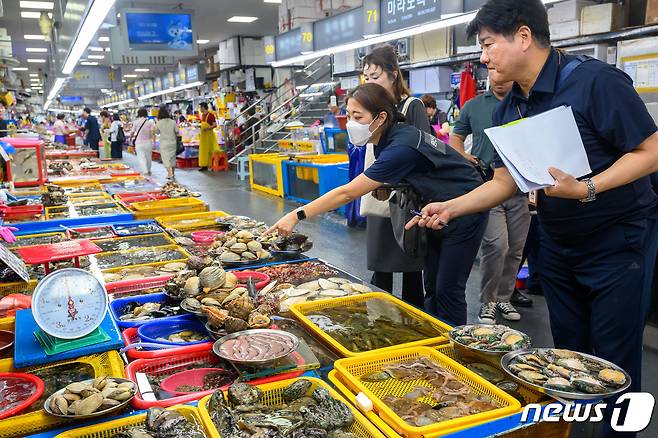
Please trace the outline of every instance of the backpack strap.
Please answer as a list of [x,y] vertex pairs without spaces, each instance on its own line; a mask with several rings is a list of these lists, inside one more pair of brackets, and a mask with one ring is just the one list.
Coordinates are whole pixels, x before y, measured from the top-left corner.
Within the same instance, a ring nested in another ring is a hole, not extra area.
[[560,70],[557,88],[560,88],[562,85],[578,66],[585,62],[592,60],[594,58],[584,55],[578,55],[568,63],[565,67]]
[[417,98],[412,96],[410,96],[404,101],[403,106],[400,112],[406,117],[408,112],[409,107],[412,102],[416,100],[420,101],[421,100]]

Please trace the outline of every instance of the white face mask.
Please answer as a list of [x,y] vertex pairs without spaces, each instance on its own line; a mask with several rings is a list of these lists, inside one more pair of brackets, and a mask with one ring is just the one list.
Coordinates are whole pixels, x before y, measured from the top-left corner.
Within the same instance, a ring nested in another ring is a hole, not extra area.
[[352,144],[356,146],[365,146],[373,135],[369,128],[376,119],[369,124],[362,124],[352,120],[348,121],[346,126],[348,133],[349,139]]

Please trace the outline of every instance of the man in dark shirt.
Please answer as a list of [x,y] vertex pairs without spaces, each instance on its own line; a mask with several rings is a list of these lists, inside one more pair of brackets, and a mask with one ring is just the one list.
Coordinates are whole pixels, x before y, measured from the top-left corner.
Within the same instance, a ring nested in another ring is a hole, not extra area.
[[[564,105],[570,105],[593,173],[579,180],[558,169],[559,163],[548,169],[555,180],[554,185],[538,192],[538,215],[541,226],[541,282],[549,310],[552,334],[557,347],[595,354],[624,368],[632,378],[631,391],[640,391],[641,385],[642,336],[644,325],[643,279],[646,269],[653,269],[653,263],[647,263],[649,247],[645,242],[646,230],[655,220],[657,200],[648,176],[658,170],[658,129],[626,74],[612,66],[593,59],[569,56],[551,48],[547,12],[540,0],[490,0],[480,10],[468,29],[470,35],[478,34],[483,50],[480,61],[504,80],[514,81],[515,85],[494,114],[494,125],[501,125]],[[498,159],[494,179],[468,194],[447,202],[430,204],[423,209],[423,216],[410,221],[408,228],[416,224],[437,229],[455,217],[490,208],[511,197],[516,191],[516,186],[509,172]],[[549,136],[552,132],[537,132],[536,136]],[[606,433],[612,435],[610,424],[606,421]]]
[[85,140],[92,150],[98,151],[99,147],[98,144],[101,138],[100,129],[97,118],[91,114],[91,109],[87,107],[83,109],[82,117],[85,121]]

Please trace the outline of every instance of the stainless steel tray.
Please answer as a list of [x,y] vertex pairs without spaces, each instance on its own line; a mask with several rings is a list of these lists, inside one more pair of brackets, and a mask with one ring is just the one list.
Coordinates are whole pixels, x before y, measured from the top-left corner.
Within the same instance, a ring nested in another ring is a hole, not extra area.
[[[510,351],[499,351],[489,350],[470,346],[459,342],[454,339],[452,334],[454,330],[460,329],[466,326],[456,326],[446,334],[454,350],[459,354],[465,357],[481,357],[489,360],[497,358],[501,358],[506,354]],[[527,340],[528,344],[526,349],[531,347],[531,338],[525,333],[513,328],[507,327],[510,331],[517,332]],[[487,324],[469,324],[467,326],[484,326]],[[513,351],[519,351],[518,349]]]
[[[50,405],[53,398],[57,395],[64,393],[66,388],[62,388],[51,395],[47,398],[43,406],[44,410],[50,415],[62,418],[83,420],[106,415],[106,414],[119,411],[127,406],[136,394],[137,386],[135,383],[128,379],[113,377],[108,377],[120,384],[126,382],[134,383],[133,395],[128,399],[122,402],[118,405],[102,411],[98,411],[87,415],[65,415],[56,413],[51,410]],[[94,379],[90,379],[79,382],[89,384],[93,383]]]
[[[268,364],[285,357],[296,350],[299,344],[299,339],[291,333],[282,330],[268,329],[251,329],[230,334],[221,338],[214,343],[213,348],[214,353],[221,358],[234,363],[246,365],[261,365]],[[273,333],[289,337],[293,342],[293,347],[288,351],[284,352],[278,356],[262,360],[238,360],[223,355],[220,350],[222,344],[230,340],[244,335],[259,334],[271,334]]]
[[623,373],[626,378],[626,382],[620,387],[605,393],[594,394],[577,392],[562,391],[548,388],[532,383],[520,378],[509,369],[509,363],[519,355],[530,354],[539,351],[545,351],[551,349],[541,348],[528,348],[526,349],[518,350],[505,354],[501,359],[501,366],[505,372],[509,374],[515,381],[539,391],[557,399],[582,400],[595,400],[608,398],[625,391],[631,384],[631,377],[627,372],[615,364],[598,357],[578,352],[576,353],[585,358],[599,362],[608,368],[614,369]]

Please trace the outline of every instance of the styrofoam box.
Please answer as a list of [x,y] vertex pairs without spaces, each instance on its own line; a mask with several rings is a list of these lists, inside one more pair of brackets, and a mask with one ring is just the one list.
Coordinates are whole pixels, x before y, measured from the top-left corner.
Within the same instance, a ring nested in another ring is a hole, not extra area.
[[576,37],[580,35],[581,22],[578,20],[561,23],[550,24],[549,28],[552,41],[553,40],[558,40]]
[[628,25],[628,8],[617,4],[608,3],[598,5],[590,6],[583,8],[581,12],[581,34],[584,35],[602,33],[620,29]]
[[550,24],[560,23],[580,20],[581,16],[581,12],[584,7],[596,4],[594,1],[588,0],[572,0],[557,4],[548,9],[548,16]]

